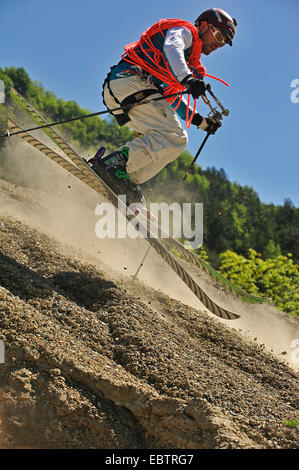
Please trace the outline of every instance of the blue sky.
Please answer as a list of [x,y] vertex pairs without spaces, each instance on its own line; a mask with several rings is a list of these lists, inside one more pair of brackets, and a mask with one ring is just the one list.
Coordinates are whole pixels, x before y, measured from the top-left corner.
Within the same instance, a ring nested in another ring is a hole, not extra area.
[[[207,57],[202,55],[202,61],[211,75],[215,75],[230,83],[230,89],[210,78],[209,80],[215,93],[230,111],[230,116],[226,118],[220,131],[210,138],[198,162],[204,168],[213,166],[224,169],[229,179],[254,188],[262,201],[267,203],[282,204],[285,198],[289,198],[299,208],[299,103],[291,102],[291,92],[299,102],[299,0],[220,0],[217,4],[207,1],[156,0],[127,2],[116,0],[112,2],[95,0],[0,0],[0,67],[13,66],[24,67],[32,79],[42,82],[45,88],[66,100],[75,100],[83,107],[93,112],[104,109],[101,99],[101,85],[110,67],[119,61],[124,45],[137,40],[145,29],[161,18],[178,18],[193,21],[205,9],[215,7],[226,9],[239,22],[233,47],[226,46]],[[204,136],[202,132],[190,126],[188,150],[194,155]],[[208,109],[201,103],[199,110],[203,115]],[[296,88],[291,88],[291,82],[298,80]]]

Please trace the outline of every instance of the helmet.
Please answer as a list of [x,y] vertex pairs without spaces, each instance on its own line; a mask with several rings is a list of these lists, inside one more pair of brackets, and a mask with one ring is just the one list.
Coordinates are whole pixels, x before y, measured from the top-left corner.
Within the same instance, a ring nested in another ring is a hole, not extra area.
[[232,47],[232,41],[234,37],[236,30],[237,23],[235,19],[234,19],[225,11],[218,8],[214,8],[205,11],[195,20],[195,25],[199,28],[201,22],[206,21],[211,24],[224,33],[226,41]]

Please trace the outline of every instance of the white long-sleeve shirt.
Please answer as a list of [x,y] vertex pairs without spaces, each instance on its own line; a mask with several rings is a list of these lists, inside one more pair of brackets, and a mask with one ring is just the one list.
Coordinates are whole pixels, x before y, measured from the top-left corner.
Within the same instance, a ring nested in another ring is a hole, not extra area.
[[188,28],[184,27],[175,27],[168,30],[165,38],[163,47],[163,51],[172,70],[174,74],[180,83],[186,76],[192,74],[185,60],[184,51],[191,48],[192,44],[192,33]]

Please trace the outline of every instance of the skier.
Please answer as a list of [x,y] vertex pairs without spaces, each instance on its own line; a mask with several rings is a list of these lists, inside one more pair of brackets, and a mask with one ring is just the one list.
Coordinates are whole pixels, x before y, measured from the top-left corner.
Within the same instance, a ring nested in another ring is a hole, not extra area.
[[[129,202],[144,202],[139,184],[148,180],[158,173],[170,162],[176,159],[185,149],[188,137],[176,114],[187,121],[187,127],[192,124],[204,131],[214,134],[221,125],[208,117],[205,118],[198,113],[194,113],[188,103],[183,98],[167,101],[167,95],[180,91],[187,90],[195,100],[205,93],[206,87],[203,78],[207,71],[200,61],[201,53],[208,55],[226,44],[232,45],[237,23],[226,11],[216,8],[205,11],[197,18],[194,25],[186,21],[175,19],[161,20],[143,33],[139,41],[126,46],[120,62],[111,68],[103,84],[103,100],[106,107],[110,109],[132,105],[149,97],[154,98],[163,95],[165,100],[153,102],[112,113],[120,126],[126,124],[142,136],[137,137],[118,150],[105,157],[99,151],[89,162],[90,166],[108,185],[117,194],[126,194]],[[192,117],[188,123],[188,116]]]

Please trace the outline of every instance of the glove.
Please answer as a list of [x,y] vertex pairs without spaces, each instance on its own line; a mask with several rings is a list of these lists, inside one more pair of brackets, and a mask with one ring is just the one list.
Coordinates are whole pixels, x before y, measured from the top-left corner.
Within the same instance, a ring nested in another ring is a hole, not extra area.
[[181,83],[183,85],[187,88],[189,93],[192,95],[193,99],[198,99],[201,95],[205,93],[206,89],[206,85],[203,80],[198,79],[193,77],[192,75],[187,75],[189,76],[185,77]]
[[[208,117],[207,118],[203,118],[201,123],[198,127],[202,130],[205,131],[210,134],[215,134],[220,127],[222,126],[221,122],[217,121],[215,121],[212,119]],[[193,118],[194,120],[195,114]],[[193,120],[192,121],[193,124]]]

